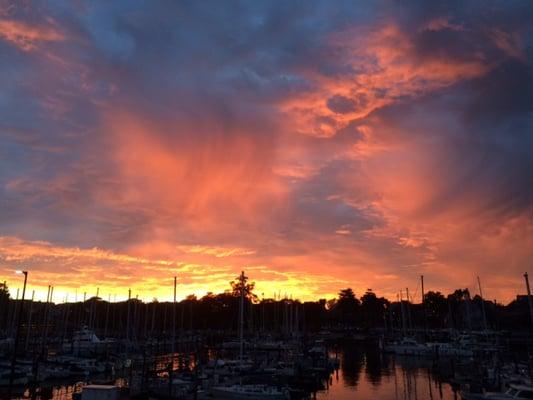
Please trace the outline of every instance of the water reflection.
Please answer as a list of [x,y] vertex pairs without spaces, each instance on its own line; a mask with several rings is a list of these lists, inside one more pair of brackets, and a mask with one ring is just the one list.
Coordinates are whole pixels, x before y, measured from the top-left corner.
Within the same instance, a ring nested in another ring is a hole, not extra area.
[[[457,395],[449,384],[443,381],[442,376],[453,376],[453,369],[441,364],[438,369],[429,359],[404,357],[398,357],[382,354],[374,345],[346,345],[338,347],[332,352],[332,356],[338,356],[340,363],[340,369],[331,376],[327,390],[322,391],[317,394],[317,399],[356,400],[441,400],[458,399]],[[73,381],[59,384],[50,383],[39,388],[33,393],[26,389],[18,394],[17,398],[41,400],[71,400],[74,393],[79,392],[85,383]],[[171,361],[171,357],[162,357],[157,366],[159,370],[163,370]],[[116,378],[109,382],[122,386],[126,386],[131,377],[126,378]],[[176,357],[175,363],[195,364],[194,358]]]
[[[46,384],[33,389],[25,388],[27,389],[15,388],[13,395],[13,399],[30,400],[72,400],[75,393],[81,392],[82,387],[89,383],[86,381],[73,380],[71,381],[66,381],[54,383],[52,382],[47,382]],[[109,384],[113,384],[122,387],[127,386],[127,380],[123,378],[117,378],[110,380],[105,380],[105,383]],[[0,398],[5,398],[5,393],[0,394]],[[104,383],[103,381],[98,383]]]
[[23,398],[31,399],[32,397],[41,400],[46,400],[50,399],[59,400],[68,400],[72,399],[74,393],[79,392],[83,383],[79,382],[71,385],[61,386],[57,386],[43,387],[39,388],[38,393],[32,394],[29,390],[25,390]]
[[317,394],[317,399],[354,400],[372,400],[376,399],[385,400],[439,400],[458,399],[457,395],[449,384],[442,382],[430,360],[405,357],[397,357],[382,354],[373,346],[354,345],[341,347],[337,353],[340,360],[340,370],[333,376],[328,389]]

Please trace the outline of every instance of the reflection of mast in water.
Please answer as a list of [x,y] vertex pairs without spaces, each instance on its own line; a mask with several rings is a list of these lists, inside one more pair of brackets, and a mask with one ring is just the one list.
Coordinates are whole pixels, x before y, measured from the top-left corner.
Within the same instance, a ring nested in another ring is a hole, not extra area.
[[394,376],[395,394],[395,400],[398,400],[398,386],[396,370],[395,358],[393,358],[393,368]]
[[417,389],[417,372],[415,369],[413,372],[413,379],[415,400],[418,400]]
[[407,385],[406,372],[402,367],[402,377],[404,393],[404,400],[407,400],[408,398]]
[[412,398],[412,388],[411,375],[409,370],[406,370],[405,372],[407,383],[408,395],[408,399],[411,400]]
[[430,400],[433,400],[432,386],[431,379],[431,373],[428,367],[427,374],[428,380],[429,392],[429,396]]

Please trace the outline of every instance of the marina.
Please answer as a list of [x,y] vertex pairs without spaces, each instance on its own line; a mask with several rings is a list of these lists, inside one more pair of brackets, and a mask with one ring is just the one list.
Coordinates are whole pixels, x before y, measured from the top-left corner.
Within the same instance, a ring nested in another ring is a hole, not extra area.
[[533,0],[166,0],[0,0],[0,400],[533,400],[533,299],[530,283],[533,255]]
[[[124,303],[110,303],[95,297],[80,303],[29,303],[25,314],[22,300],[4,302],[12,321],[19,321],[20,325],[7,325],[2,358],[0,362],[0,395],[7,399],[159,399],[259,399],[284,400],[366,398],[405,399],[445,399],[524,398],[532,386],[530,365],[531,329],[497,330],[493,327],[511,318],[519,309],[525,319],[530,318],[529,302],[519,295],[516,302],[506,307],[485,301],[479,295],[472,301],[467,290],[459,290],[447,297],[433,292],[424,293],[419,304],[410,299],[391,303],[369,291],[359,301],[350,289],[342,290],[334,305],[328,308],[322,303],[303,303],[287,298],[258,301],[248,289],[248,279],[243,272],[231,284],[233,292],[168,303],[144,303],[132,298]],[[206,304],[214,304],[226,304],[227,319],[212,320],[206,327]],[[440,318],[432,308],[437,300],[449,304]],[[346,312],[357,312],[356,319],[347,318]],[[178,282],[174,278],[174,294]]]

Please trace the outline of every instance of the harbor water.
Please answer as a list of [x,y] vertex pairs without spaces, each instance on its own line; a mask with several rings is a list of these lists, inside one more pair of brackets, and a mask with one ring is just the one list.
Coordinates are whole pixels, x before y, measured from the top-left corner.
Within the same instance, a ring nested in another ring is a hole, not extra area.
[[375,400],[447,400],[460,398],[459,394],[454,392],[450,384],[443,381],[440,374],[432,361],[424,358],[395,356],[381,353],[375,346],[356,345],[340,347],[336,355],[340,361],[340,369],[333,373],[329,382],[329,387],[317,394],[317,399],[322,400]]
[[[441,367],[437,368],[434,362],[429,359],[414,357],[402,357],[382,353],[375,345],[355,344],[335,346],[331,351],[331,356],[339,358],[339,368],[331,374],[329,380],[324,381],[324,389],[316,392],[316,399],[321,400],[331,399],[338,400],[371,400],[375,399],[386,400],[441,400],[456,399],[461,398],[443,378]],[[83,380],[50,383],[41,387],[31,393],[29,389],[19,389],[16,399],[53,400],[71,400],[75,392],[80,392],[83,386],[95,380]],[[127,378],[116,378],[114,383],[120,386],[128,386]],[[310,398],[314,398],[313,393]]]

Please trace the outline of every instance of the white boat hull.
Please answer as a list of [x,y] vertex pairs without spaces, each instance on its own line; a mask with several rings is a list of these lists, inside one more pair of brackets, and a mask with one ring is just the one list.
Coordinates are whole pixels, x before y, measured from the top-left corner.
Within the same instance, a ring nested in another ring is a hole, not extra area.
[[284,400],[288,399],[287,394],[280,392],[276,390],[267,391],[263,390],[252,390],[254,389],[246,390],[241,390],[235,387],[213,387],[212,390],[213,397],[217,399],[236,400],[248,400],[252,399],[257,400]]

